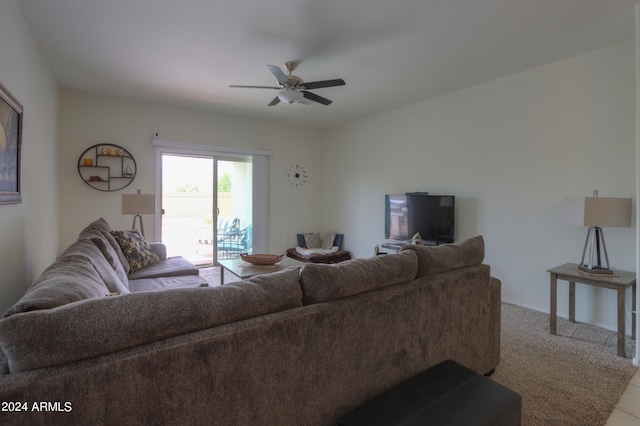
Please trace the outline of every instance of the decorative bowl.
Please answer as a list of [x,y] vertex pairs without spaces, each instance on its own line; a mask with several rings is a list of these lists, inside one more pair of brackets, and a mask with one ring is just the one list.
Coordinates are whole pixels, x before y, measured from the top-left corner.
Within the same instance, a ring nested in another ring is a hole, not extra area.
[[243,261],[256,265],[272,265],[281,261],[284,255],[266,254],[242,254],[241,257]]

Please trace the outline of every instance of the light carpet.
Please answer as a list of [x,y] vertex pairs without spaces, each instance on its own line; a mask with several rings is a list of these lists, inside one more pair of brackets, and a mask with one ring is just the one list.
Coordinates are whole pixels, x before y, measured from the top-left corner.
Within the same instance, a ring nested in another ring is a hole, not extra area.
[[[627,337],[626,342],[627,359],[617,356],[617,332],[582,323],[572,323],[559,316],[556,336],[549,334],[549,314],[509,304],[502,303],[501,360],[492,378],[521,394],[523,399],[522,425],[527,426],[550,425],[577,426],[604,425],[620,398],[636,370],[630,358],[635,354],[635,341]],[[220,284],[220,267],[201,268],[200,273],[213,287]]]
[[604,425],[636,370],[630,358],[635,354],[635,341],[626,337],[626,358],[617,356],[617,332],[586,324],[570,322],[559,316],[556,336],[549,334],[549,314],[509,304],[502,303],[502,316],[501,360],[492,378],[520,393],[523,399],[523,411],[522,424],[526,426],[541,425]]

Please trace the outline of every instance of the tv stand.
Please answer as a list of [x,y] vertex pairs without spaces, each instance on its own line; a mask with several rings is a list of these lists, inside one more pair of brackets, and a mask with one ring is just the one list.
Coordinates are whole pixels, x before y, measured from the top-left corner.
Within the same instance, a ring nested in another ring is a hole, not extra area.
[[[395,252],[399,252],[402,246],[412,243],[410,239],[405,241],[400,241],[386,242],[381,244],[381,247],[387,249],[391,250],[395,250]],[[425,240],[423,240],[423,245],[430,246],[435,246],[437,245],[435,241]]]
[[383,243],[382,242],[381,247],[385,249],[393,250],[397,253],[400,249],[405,243],[397,242],[399,243]]

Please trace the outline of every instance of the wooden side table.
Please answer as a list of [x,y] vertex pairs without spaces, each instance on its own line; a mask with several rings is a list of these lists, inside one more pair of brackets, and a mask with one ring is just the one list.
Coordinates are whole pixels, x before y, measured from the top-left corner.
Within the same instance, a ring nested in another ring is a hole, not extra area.
[[632,287],[632,332],[631,337],[635,340],[636,332],[636,272],[619,271],[615,271],[616,276],[606,276],[590,275],[578,270],[578,264],[573,263],[569,263],[547,270],[550,274],[550,333],[556,336],[557,312],[557,280],[564,280],[569,282],[569,321],[575,322],[575,283],[591,285],[596,287],[612,289],[617,291],[617,352],[619,356],[625,357],[625,297],[627,288]]

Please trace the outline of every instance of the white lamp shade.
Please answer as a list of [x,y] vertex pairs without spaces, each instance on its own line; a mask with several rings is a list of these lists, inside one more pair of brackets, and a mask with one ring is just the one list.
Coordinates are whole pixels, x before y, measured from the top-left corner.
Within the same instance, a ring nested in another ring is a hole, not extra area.
[[142,194],[138,192],[137,194],[122,194],[122,205],[121,203],[122,214],[155,214],[156,200],[155,194]]
[[282,101],[290,104],[294,103],[303,99],[303,94],[300,92],[296,90],[290,89],[285,89],[287,90],[280,91],[278,94],[278,98]]
[[632,198],[577,197],[566,197],[564,200],[564,212],[565,220],[569,223],[582,226],[597,227],[630,227],[632,216]]

